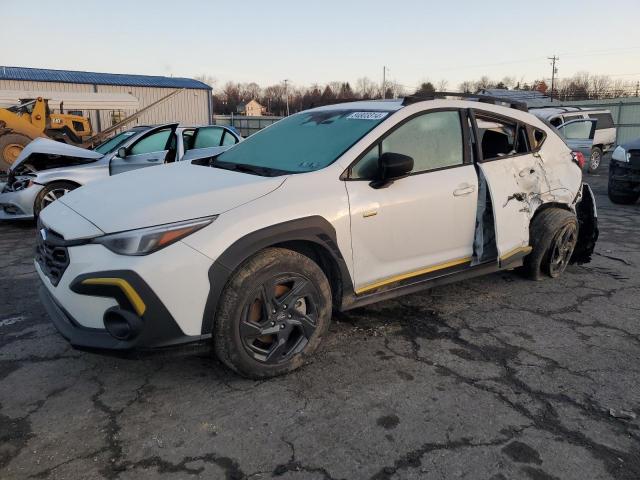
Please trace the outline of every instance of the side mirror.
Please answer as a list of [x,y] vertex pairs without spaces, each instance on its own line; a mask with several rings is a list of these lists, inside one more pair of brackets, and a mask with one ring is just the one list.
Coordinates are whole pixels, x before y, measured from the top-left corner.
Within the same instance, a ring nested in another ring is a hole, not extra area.
[[122,159],[125,159],[127,155],[127,152],[125,147],[120,147],[117,152],[117,156]]
[[373,188],[378,189],[387,187],[395,181],[408,176],[413,169],[414,165],[414,161],[412,157],[397,153],[389,152],[385,152],[378,158],[378,169],[376,177],[369,185]]

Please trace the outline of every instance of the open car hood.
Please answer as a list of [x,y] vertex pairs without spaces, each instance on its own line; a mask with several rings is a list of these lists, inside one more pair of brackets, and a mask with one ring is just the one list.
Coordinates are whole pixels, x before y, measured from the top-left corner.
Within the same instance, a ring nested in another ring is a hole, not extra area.
[[95,151],[70,145],[45,138],[37,138],[28,144],[22,151],[16,160],[11,166],[9,172],[15,172],[32,154],[39,154],[92,160],[102,158],[103,155]]
[[69,193],[59,200],[106,233],[123,231],[219,214],[268,194],[282,185],[287,177],[265,177],[204,166],[194,165],[188,162],[179,162],[170,165],[145,168],[113,176],[87,185]]

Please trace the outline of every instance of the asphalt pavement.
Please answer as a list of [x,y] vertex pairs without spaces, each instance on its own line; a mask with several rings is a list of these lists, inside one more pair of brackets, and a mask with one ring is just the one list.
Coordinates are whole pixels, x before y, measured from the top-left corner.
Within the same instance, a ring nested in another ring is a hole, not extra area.
[[639,479],[640,471],[640,206],[615,206],[606,198],[606,167],[599,175],[584,176],[597,193],[601,234],[592,263],[570,267],[561,279],[533,282],[506,271],[336,315],[327,338],[312,363],[290,375],[265,381],[249,381],[230,373],[204,348],[117,357],[73,350],[53,327],[37,298],[38,281],[33,266],[34,224],[0,224],[0,478],[111,479],[453,479]]

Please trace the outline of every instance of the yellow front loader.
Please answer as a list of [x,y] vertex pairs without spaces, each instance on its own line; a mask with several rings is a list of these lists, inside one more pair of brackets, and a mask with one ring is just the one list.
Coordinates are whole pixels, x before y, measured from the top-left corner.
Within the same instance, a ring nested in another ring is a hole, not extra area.
[[51,113],[46,99],[39,97],[35,99],[23,101],[18,105],[8,108],[0,108],[0,170],[7,170],[15,161],[20,153],[29,142],[39,137],[52,139],[76,145],[80,145],[93,134],[91,124],[88,118],[82,116],[59,113]]

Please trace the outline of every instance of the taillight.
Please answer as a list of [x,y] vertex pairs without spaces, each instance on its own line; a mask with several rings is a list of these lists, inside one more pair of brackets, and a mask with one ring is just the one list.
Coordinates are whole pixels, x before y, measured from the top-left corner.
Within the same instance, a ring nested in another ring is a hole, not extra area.
[[578,165],[580,169],[583,169],[584,165],[585,165],[586,161],[584,154],[581,152],[574,151],[570,153],[572,153],[573,161]]

